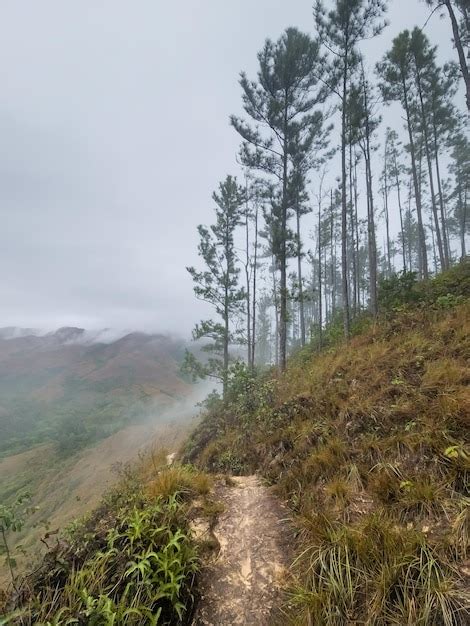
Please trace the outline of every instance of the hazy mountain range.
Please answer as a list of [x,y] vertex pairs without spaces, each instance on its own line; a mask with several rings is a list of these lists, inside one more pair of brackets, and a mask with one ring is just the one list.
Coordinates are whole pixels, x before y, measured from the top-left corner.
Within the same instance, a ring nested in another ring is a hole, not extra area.
[[34,330],[8,327],[0,329],[0,454],[15,452],[44,441],[55,440],[67,451],[107,436],[126,424],[138,422],[188,394],[191,386],[182,380],[179,369],[184,350],[183,342],[168,336],[135,332],[119,336],[109,330],[91,332],[80,328],[64,327],[53,332],[43,333]]

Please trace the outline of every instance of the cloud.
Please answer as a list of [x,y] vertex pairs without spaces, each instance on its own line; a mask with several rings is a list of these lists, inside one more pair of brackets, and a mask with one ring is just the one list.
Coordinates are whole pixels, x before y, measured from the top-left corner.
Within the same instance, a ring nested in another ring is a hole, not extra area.
[[[241,111],[238,71],[245,69],[251,77],[256,73],[256,55],[266,36],[276,37],[291,23],[312,32],[311,0],[289,3],[270,0],[227,2],[171,2],[104,0],[98,3],[18,2],[3,2],[0,24],[0,73],[3,87],[0,103],[0,268],[0,326],[17,325],[51,328],[64,325],[168,330],[188,334],[194,322],[207,314],[207,307],[194,299],[191,281],[184,268],[198,262],[196,225],[212,220],[211,192],[226,174],[236,172],[237,137],[228,124],[228,114]],[[407,3],[406,15],[399,14],[401,2],[392,4],[392,27],[381,40],[367,43],[368,63],[380,56],[397,28],[423,22],[427,9],[417,0]],[[436,20],[428,28],[442,36],[449,57],[453,56],[447,24]]]

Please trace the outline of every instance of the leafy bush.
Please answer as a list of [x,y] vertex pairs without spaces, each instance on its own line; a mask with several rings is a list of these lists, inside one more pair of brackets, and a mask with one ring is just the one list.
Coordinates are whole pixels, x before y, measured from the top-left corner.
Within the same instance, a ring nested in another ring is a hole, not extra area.
[[378,287],[378,300],[379,308],[383,311],[387,311],[394,310],[404,305],[417,303],[419,300],[419,296],[416,292],[415,288],[417,284],[417,272],[403,272],[405,271],[393,275],[389,278],[380,280]]
[[380,310],[384,312],[396,310],[406,306],[429,305],[439,309],[449,309],[463,303],[470,295],[470,259],[465,259],[458,264],[445,272],[441,273],[434,278],[426,281],[418,281],[416,272],[401,272],[379,282],[378,300]]
[[23,581],[9,605],[16,616],[10,624],[94,624],[98,626],[111,624],[134,625],[181,623],[193,603],[192,589],[199,564],[196,545],[191,537],[188,519],[188,501],[197,494],[206,493],[210,484],[209,479],[194,468],[174,467],[156,469],[151,480],[143,480],[144,473],[128,471],[119,486],[103,500],[102,504],[91,516],[73,524],[54,548],[47,553],[41,566]]

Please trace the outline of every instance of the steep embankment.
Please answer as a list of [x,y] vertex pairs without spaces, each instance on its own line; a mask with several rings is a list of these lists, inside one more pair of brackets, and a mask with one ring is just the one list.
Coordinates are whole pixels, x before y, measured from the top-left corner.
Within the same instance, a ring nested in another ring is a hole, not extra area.
[[186,459],[210,471],[244,474],[258,472],[271,482],[293,510],[298,531],[298,554],[294,565],[287,609],[293,623],[336,625],[351,623],[386,624],[464,624],[469,622],[470,452],[469,446],[470,268],[468,262],[431,282],[409,288],[398,283],[382,296],[386,311],[377,322],[363,321],[363,331],[346,343],[323,350],[320,354],[305,351],[291,360],[287,372],[281,377],[266,375],[253,381],[247,374],[236,383],[228,406],[215,405],[191,438],[186,449]]

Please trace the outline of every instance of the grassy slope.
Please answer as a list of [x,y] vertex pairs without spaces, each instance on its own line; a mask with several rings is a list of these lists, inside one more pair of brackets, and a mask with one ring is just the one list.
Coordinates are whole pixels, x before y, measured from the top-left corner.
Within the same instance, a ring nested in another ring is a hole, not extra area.
[[299,532],[298,557],[295,564],[287,616],[296,624],[450,624],[469,623],[470,460],[469,437],[470,413],[470,302],[470,267],[468,263],[409,293],[406,299],[421,301],[382,317],[353,339],[316,355],[305,352],[292,359],[284,376],[265,377],[248,385],[250,394],[233,399],[227,408],[213,407],[186,446],[186,458],[211,471],[259,472],[276,485],[281,496],[288,501],[295,514]]

